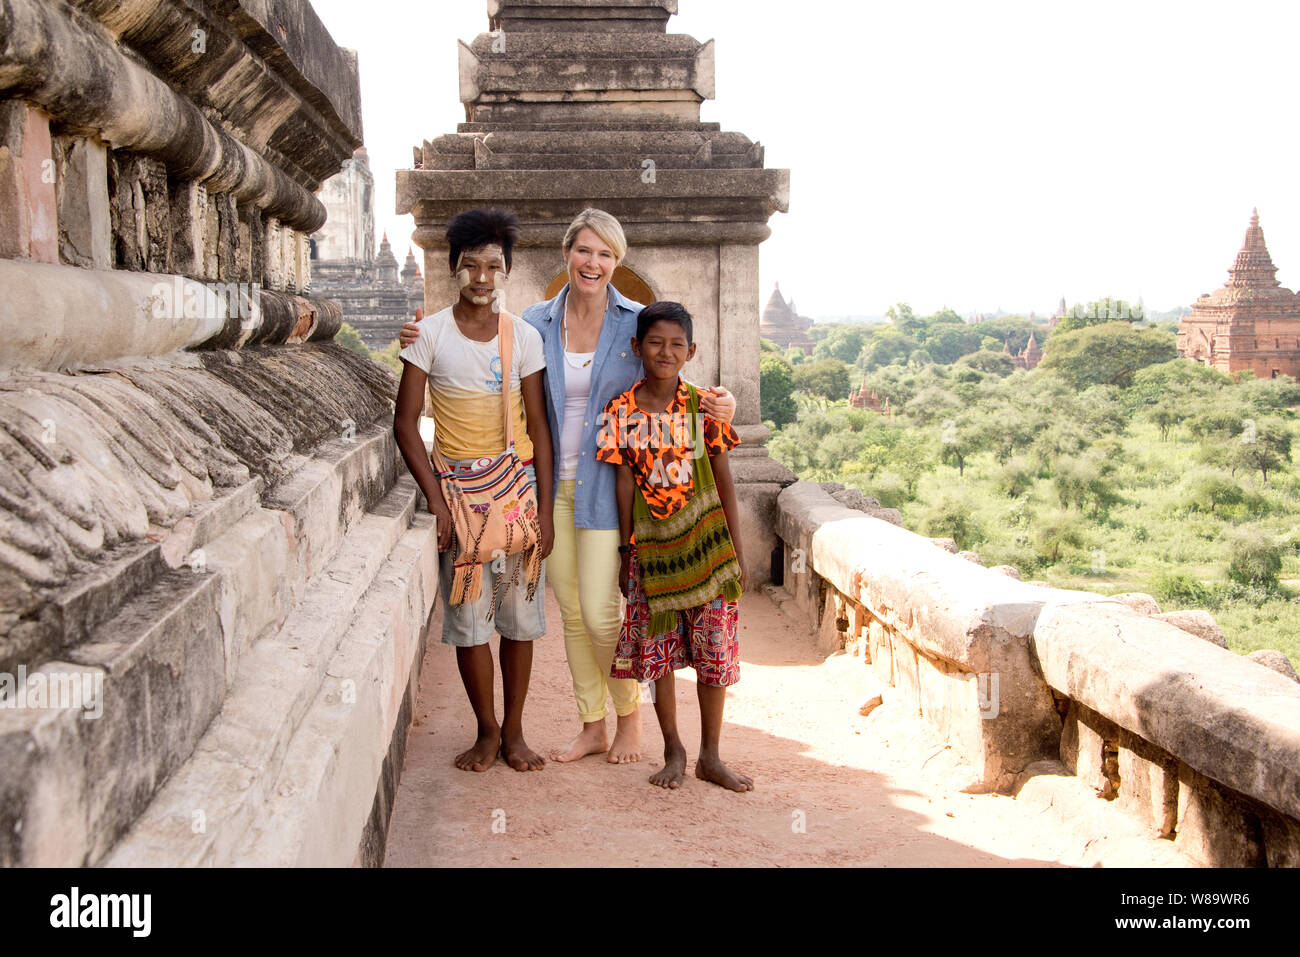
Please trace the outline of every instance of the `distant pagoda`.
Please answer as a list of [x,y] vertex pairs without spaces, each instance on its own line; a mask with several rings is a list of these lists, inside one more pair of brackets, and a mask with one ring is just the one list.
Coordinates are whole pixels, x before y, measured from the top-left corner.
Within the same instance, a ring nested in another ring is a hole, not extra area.
[[1251,370],[1257,378],[1300,377],[1300,298],[1276,279],[1277,270],[1266,247],[1257,210],[1253,211],[1242,247],[1222,288],[1201,296],[1180,322],[1177,342],[1179,354],[1226,372]]
[[795,309],[793,300],[787,302],[782,295],[778,283],[762,314],[759,331],[761,338],[771,341],[783,350],[792,347],[802,348],[806,354],[811,355],[814,344],[807,334],[812,321],[798,315]]

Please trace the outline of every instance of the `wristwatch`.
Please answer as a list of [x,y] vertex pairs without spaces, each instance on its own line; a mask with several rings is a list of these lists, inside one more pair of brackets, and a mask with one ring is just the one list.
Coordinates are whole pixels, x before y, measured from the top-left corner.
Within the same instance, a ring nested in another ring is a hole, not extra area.
[[618,547],[618,551],[620,555],[629,554],[632,548],[631,544],[623,544]]

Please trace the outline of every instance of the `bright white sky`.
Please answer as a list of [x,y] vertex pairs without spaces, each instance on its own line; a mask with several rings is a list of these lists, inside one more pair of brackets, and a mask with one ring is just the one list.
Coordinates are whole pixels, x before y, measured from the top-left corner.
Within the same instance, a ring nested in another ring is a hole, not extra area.
[[[683,0],[669,31],[717,41],[717,100],[704,103],[702,117],[765,144],[767,166],[791,169],[791,212],[771,217],[772,237],[761,247],[762,303],[777,280],[804,315],[882,314],[893,301],[906,300],[921,314],[948,305],[964,314],[994,310],[1051,312],[1062,294],[1072,303],[1113,294],[1161,311],[1185,304],[1222,284],[1256,205],[1283,285],[1300,286],[1300,203],[1293,96],[1300,4],[1283,0],[1085,0],[912,0],[884,3],[873,0]],[[393,214],[395,169],[411,167],[412,145],[450,131],[465,117],[458,95],[456,43],[488,30],[485,0],[311,0],[337,43],[358,50],[366,141],[376,182],[376,219],[403,259],[414,222]]]

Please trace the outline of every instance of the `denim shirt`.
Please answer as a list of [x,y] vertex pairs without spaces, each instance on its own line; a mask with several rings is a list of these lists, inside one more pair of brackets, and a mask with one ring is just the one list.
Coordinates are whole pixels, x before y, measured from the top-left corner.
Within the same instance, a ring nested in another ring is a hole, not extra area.
[[[608,303],[594,358],[590,392],[585,413],[580,447],[586,454],[579,457],[574,490],[575,527],[585,529],[617,529],[619,525],[615,485],[616,467],[597,461],[595,455],[601,413],[610,400],[631,388],[644,377],[642,360],[632,352],[630,343],[636,334],[637,317],[643,306],[623,296],[610,284]],[[567,283],[554,299],[532,305],[524,310],[521,317],[540,332],[542,336],[546,366],[544,381],[554,457],[554,475],[558,475],[561,427],[560,417],[565,409],[565,383],[561,324],[569,287]]]

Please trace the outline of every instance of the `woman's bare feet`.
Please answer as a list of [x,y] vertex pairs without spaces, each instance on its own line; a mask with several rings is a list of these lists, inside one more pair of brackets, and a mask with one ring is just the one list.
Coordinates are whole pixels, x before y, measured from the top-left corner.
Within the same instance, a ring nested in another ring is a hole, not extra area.
[[501,741],[501,755],[508,765],[517,771],[530,771],[543,769],[545,765],[545,759],[529,747],[521,734],[508,736],[503,735]]
[[610,749],[604,719],[600,721],[585,723],[581,732],[566,747],[553,749],[551,759],[561,763],[571,762],[591,754],[602,753]]
[[616,732],[607,759],[609,763],[623,764],[636,762],[641,759],[641,720],[639,708],[625,716],[618,716]]
[[695,773],[698,778],[714,783],[737,792],[751,791],[755,788],[752,779],[747,776],[733,772],[716,756],[707,756],[701,755],[696,764]]
[[489,769],[495,762],[500,746],[501,737],[499,729],[494,732],[480,734],[473,746],[455,757],[454,763],[457,768],[468,771],[483,772]]
[[679,743],[675,748],[669,745],[665,746],[665,767],[648,778],[651,784],[668,789],[676,789],[680,787],[684,776],[686,761],[686,751]]

